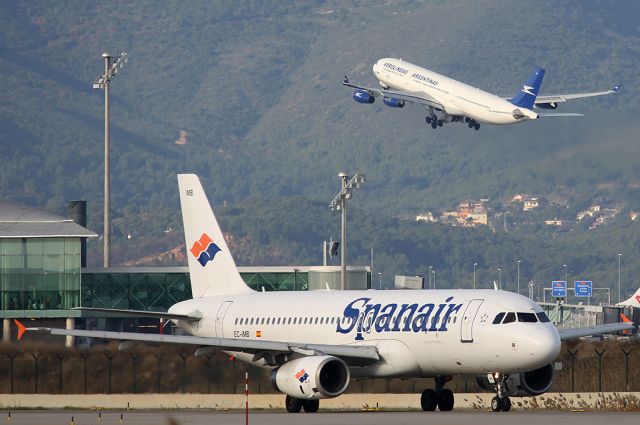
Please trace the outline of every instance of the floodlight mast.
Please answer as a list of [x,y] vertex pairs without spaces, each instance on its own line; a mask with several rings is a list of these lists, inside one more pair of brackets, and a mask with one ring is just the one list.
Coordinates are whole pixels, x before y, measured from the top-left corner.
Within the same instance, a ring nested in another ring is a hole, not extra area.
[[353,190],[358,188],[365,180],[365,175],[357,172],[350,180],[348,174],[342,172],[337,175],[341,178],[341,190],[332,200],[328,206],[333,210],[341,210],[342,215],[341,220],[341,247],[341,290],[345,290],[347,285],[346,278],[346,201],[351,199]]
[[110,257],[110,236],[111,232],[110,217],[110,138],[109,115],[109,88],[110,82],[127,61],[127,52],[123,51],[111,64],[111,55],[107,52],[103,53],[104,63],[104,73],[98,77],[92,86],[95,89],[104,89],[105,97],[104,139],[104,154],[105,158],[104,163],[105,167],[104,178],[104,225],[103,240],[104,244],[103,261],[103,267],[110,267],[111,262]]

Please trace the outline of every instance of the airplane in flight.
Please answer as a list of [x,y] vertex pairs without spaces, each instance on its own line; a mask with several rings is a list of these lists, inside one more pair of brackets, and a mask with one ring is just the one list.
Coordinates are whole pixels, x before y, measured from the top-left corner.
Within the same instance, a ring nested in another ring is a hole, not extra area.
[[178,175],[180,196],[193,298],[172,305],[167,313],[79,307],[116,316],[157,318],[174,322],[186,335],[47,328],[26,328],[18,322],[20,338],[27,330],[48,332],[52,334],[113,340],[120,341],[120,349],[126,349],[136,342],[189,345],[194,347],[196,356],[222,351],[253,365],[270,369],[273,384],[285,396],[285,405],[288,412],[318,411],[320,399],[337,397],[344,393],[352,378],[434,378],[434,387],[423,390],[420,400],[424,411],[451,411],[454,406],[454,393],[445,385],[453,375],[473,375],[487,389],[496,392],[491,404],[494,411],[509,411],[511,406],[510,396],[536,396],[549,390],[554,380],[554,363],[564,339],[630,329],[634,324],[615,324],[558,331],[537,303],[517,294],[498,290],[465,290],[461,289],[385,291],[376,290],[260,292],[250,289],[241,277],[198,177],[192,174]]
[[369,87],[352,83],[346,75],[342,84],[353,89],[353,98],[357,103],[372,104],[377,97],[382,97],[383,103],[391,108],[403,108],[407,102],[421,105],[427,109],[426,121],[434,130],[446,123],[455,122],[466,123],[469,127],[479,131],[481,123],[502,125],[526,122],[544,117],[565,117],[584,116],[578,113],[559,113],[537,112],[533,109],[557,110],[559,104],[574,99],[605,95],[617,92],[622,85],[616,85],[610,90],[595,92],[551,95],[537,95],[546,71],[537,67],[514,97],[501,97],[479,89],[400,59],[392,58],[382,58],[373,65],[373,72],[381,87]]

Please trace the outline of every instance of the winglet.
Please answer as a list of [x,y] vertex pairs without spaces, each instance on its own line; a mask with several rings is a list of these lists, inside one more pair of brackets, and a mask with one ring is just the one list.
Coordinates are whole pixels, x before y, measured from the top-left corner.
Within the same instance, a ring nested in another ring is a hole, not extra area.
[[613,92],[618,92],[621,87],[622,87],[622,83],[621,83],[614,85],[612,89]]
[[27,328],[23,325],[16,319],[13,320],[18,328],[17,340],[21,340],[24,334],[27,330]]
[[345,75],[343,80],[343,84],[347,84],[349,83],[349,79],[347,75]]

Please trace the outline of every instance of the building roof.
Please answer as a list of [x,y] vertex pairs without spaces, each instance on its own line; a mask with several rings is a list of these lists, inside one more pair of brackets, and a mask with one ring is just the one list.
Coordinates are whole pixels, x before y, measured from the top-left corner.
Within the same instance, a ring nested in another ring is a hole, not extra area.
[[97,237],[97,234],[81,226],[69,219],[47,212],[9,202],[0,201],[0,238],[19,238],[42,237]]

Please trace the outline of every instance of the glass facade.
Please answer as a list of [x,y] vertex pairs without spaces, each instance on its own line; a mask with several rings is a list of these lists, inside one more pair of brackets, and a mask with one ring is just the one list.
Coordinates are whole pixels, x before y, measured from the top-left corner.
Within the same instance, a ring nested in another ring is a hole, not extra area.
[[0,282],[1,306],[2,310],[65,310],[79,305],[80,295],[80,268],[81,264],[80,247],[80,238],[17,238],[13,239],[0,239]]
[[133,271],[129,273],[101,272],[84,272],[82,278],[82,307],[93,307],[155,311],[167,311],[170,306],[180,301],[191,298],[191,287],[188,273],[138,272]]

